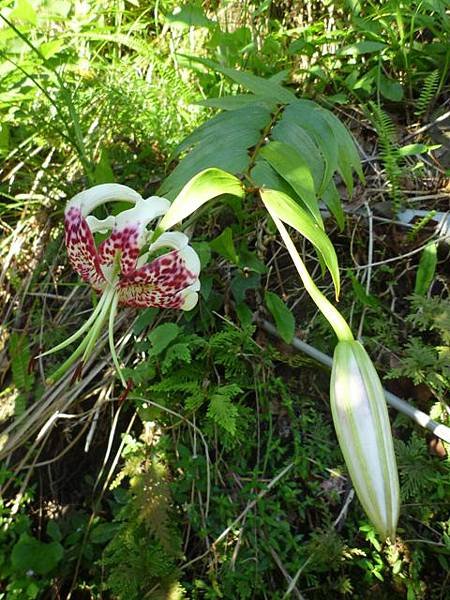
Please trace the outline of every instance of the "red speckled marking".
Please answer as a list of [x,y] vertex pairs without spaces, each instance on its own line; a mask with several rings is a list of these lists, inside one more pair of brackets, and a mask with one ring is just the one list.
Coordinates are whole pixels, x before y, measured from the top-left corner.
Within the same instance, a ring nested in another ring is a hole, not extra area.
[[137,260],[139,256],[140,250],[138,245],[139,231],[138,224],[133,227],[129,226],[120,230],[114,229],[109,237],[100,244],[99,249],[99,256],[102,264],[108,265],[113,263],[115,255],[119,250],[121,253],[121,271],[125,274],[131,273],[135,269]]
[[78,208],[72,206],[67,211],[65,215],[65,241],[68,255],[71,265],[84,281],[89,282],[96,291],[101,291],[104,287],[106,282],[101,269],[100,260],[97,252],[92,234],[86,221]]
[[181,308],[184,299],[181,292],[197,280],[197,276],[187,269],[183,258],[177,249],[154,260],[150,263],[132,272],[122,276],[118,285],[120,305],[142,307]]

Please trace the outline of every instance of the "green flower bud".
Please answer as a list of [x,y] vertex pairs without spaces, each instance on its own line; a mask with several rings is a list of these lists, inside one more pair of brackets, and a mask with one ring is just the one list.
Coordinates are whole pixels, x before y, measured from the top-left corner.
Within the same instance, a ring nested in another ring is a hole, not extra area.
[[389,537],[394,541],[399,512],[399,483],[391,430],[383,389],[377,373],[366,351],[358,341],[339,341],[334,352],[330,391],[331,406],[334,423],[340,446],[357,495],[367,515],[381,536],[385,539]]

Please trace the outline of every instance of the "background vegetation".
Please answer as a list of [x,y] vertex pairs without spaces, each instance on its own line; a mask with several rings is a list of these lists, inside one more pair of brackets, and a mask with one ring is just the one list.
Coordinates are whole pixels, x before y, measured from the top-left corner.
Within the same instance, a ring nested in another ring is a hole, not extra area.
[[[4,0],[0,1],[0,231],[2,322],[0,333],[0,415],[2,423],[0,598],[165,598],[373,598],[442,599],[450,597],[450,466],[445,445],[402,416],[391,411],[404,503],[396,542],[382,546],[354,496],[333,431],[328,403],[329,372],[289,345],[293,333],[330,355],[335,339],[301,287],[287,254],[259,205],[224,201],[187,223],[203,264],[201,302],[192,314],[123,310],[117,324],[117,339],[133,388],[125,399],[116,381],[103,343],[77,383],[68,378],[49,389],[44,379],[62,358],[32,359],[79,327],[94,298],[69,267],[62,241],[62,216],[66,199],[93,183],[122,182],[147,195],[176,186],[175,168],[193,142],[180,143],[221,109],[239,133],[239,111],[256,81],[235,74],[245,70],[332,110],[354,134],[364,167],[365,183],[357,182],[351,199],[339,177],[334,180],[346,214],[325,223],[339,255],[344,292],[340,307],[368,349],[388,388],[450,426],[446,395],[449,381],[448,220],[450,15],[446,0],[401,0],[314,2],[191,2]],[[332,286],[305,245],[304,257],[325,292]],[[264,318],[276,321],[281,338],[271,337],[260,323]],[[232,160],[236,142],[226,137],[219,157]]]

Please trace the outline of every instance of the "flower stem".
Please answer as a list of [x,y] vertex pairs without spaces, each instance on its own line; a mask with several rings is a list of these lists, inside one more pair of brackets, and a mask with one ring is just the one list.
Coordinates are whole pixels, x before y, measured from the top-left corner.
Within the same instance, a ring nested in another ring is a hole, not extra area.
[[306,290],[319,309],[328,321],[340,341],[350,341],[354,339],[350,328],[345,319],[332,303],[320,292],[310,275],[297,250],[289,234],[281,220],[271,213],[272,218],[276,225],[304,285]]

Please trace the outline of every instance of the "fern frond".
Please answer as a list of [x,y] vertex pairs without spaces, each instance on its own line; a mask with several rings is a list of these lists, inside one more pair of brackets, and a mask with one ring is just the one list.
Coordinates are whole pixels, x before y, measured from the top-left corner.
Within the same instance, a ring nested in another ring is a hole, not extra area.
[[429,74],[425,79],[423,83],[423,87],[419,96],[416,102],[416,109],[414,113],[417,118],[420,119],[430,111],[432,102],[435,96],[439,86],[439,81],[440,77],[438,68]]
[[377,104],[371,102],[370,105],[372,112],[372,119],[378,135],[380,154],[385,170],[389,188],[389,192],[393,203],[393,207],[396,214],[400,209],[403,202],[403,196],[400,183],[402,172],[400,164],[401,158],[395,139],[396,135],[395,127],[389,115]]

